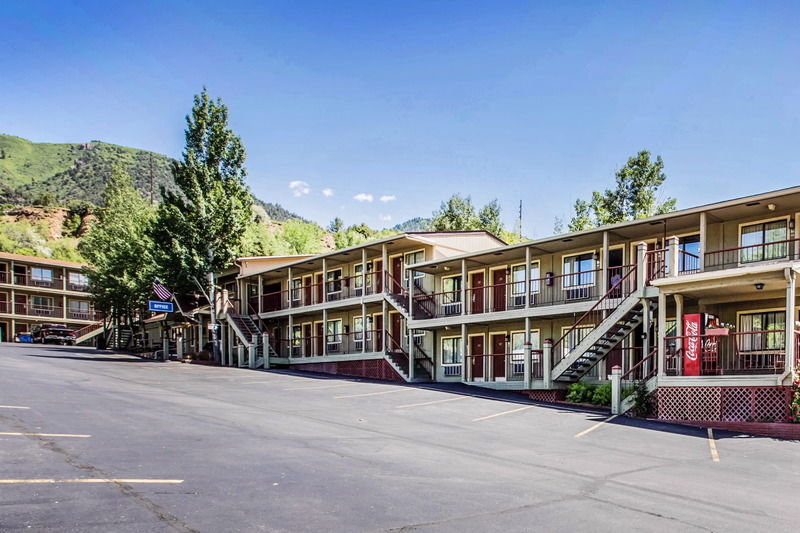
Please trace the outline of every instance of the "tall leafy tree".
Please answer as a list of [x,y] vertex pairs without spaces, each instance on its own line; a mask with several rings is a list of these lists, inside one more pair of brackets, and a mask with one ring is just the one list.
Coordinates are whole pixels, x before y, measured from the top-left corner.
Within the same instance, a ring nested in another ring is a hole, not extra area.
[[145,309],[150,294],[154,267],[151,254],[152,247],[150,242],[149,233],[154,217],[154,210],[134,188],[131,178],[120,165],[115,164],[106,183],[104,193],[104,207],[94,210],[98,218],[79,245],[79,250],[91,266],[87,270],[90,291],[96,308],[102,310],[116,320],[124,319],[131,325],[135,316],[142,316],[136,312]]
[[501,238],[516,240],[513,235],[505,230],[501,220],[501,210],[499,202],[495,199],[485,205],[478,210],[473,204],[470,196],[463,197],[456,193],[442,203],[439,210],[434,212],[429,227],[432,231],[452,231],[485,230]]
[[[174,192],[161,188],[162,199],[153,233],[158,270],[164,282],[174,290],[184,292],[194,292],[199,284],[206,284],[206,290],[212,299],[214,292],[213,273],[231,264],[241,250],[245,232],[252,219],[252,197],[245,183],[245,149],[241,140],[230,128],[228,122],[228,109],[220,99],[212,100],[205,89],[195,97],[191,114],[186,117],[185,146],[181,160],[173,162],[171,170],[178,190]],[[215,345],[215,359],[219,355]],[[212,337],[216,342],[216,336],[214,331]]]
[[658,156],[652,161],[650,151],[643,150],[634,156],[629,158],[625,166],[616,172],[616,187],[602,192],[593,191],[591,201],[577,200],[574,206],[575,213],[569,224],[570,231],[577,231],[597,226],[642,218],[674,211],[676,207],[676,199],[667,198],[659,202],[657,192],[667,178],[663,171],[664,165],[662,158]]

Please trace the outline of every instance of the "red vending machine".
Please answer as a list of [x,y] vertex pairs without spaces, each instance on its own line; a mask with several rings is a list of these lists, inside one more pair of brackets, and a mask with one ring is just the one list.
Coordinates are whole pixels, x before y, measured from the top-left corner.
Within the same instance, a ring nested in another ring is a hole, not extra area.
[[697,376],[701,375],[702,366],[706,341],[704,337],[707,328],[714,328],[717,320],[716,316],[705,313],[694,313],[683,315],[683,333],[684,337],[683,354],[683,376]]

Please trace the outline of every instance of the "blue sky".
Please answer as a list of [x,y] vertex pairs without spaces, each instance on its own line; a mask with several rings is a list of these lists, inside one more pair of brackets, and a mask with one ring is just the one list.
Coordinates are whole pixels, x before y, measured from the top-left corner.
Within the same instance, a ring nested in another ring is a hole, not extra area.
[[280,204],[324,225],[336,216],[381,227],[415,216],[427,216],[454,191],[471,196],[478,205],[498,197],[508,226],[513,225],[519,200],[524,202],[524,233],[532,238],[551,234],[554,216],[568,217],[574,200],[613,183],[613,172],[640,148],[663,156],[668,177],[664,194],[678,198],[680,208],[800,183],[800,5],[796,2],[413,2],[164,2],[12,1],[3,3],[4,30],[0,33],[0,131],[42,142],[81,142],[96,139],[180,156],[185,116],[203,84],[230,107],[232,126],[247,145],[249,184],[260,198]]

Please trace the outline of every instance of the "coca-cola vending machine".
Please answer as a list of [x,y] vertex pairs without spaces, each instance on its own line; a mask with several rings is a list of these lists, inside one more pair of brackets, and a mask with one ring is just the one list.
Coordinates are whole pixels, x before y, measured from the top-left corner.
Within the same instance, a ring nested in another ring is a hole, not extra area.
[[703,313],[683,314],[683,333],[684,337],[683,354],[683,376],[697,376],[701,375],[701,371],[704,346],[704,336],[707,328],[715,327],[717,319],[714,315]]

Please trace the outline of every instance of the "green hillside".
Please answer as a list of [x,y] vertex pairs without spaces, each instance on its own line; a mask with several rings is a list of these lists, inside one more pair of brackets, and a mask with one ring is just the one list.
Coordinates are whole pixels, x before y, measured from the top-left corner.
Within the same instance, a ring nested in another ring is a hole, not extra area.
[[[53,195],[57,203],[63,205],[69,200],[85,200],[101,206],[105,182],[114,163],[121,163],[132,177],[135,186],[147,199],[152,189],[156,202],[160,197],[160,185],[171,189],[174,185],[170,170],[171,158],[154,152],[96,141],[72,144],[37,143],[15,136],[0,134],[0,203],[31,205],[41,194],[48,193]],[[255,198],[256,203],[264,208],[270,219],[282,222],[300,216],[288,211],[278,204],[267,203]]]
[[18,137],[0,134],[0,202],[13,203],[30,203],[38,196],[44,193],[51,193],[60,204],[73,199],[85,200],[101,205],[104,185],[114,163],[120,163],[128,170],[136,186],[145,196],[149,195],[152,175],[153,192],[157,195],[161,185],[171,187],[170,158],[157,153],[95,141],[78,144],[35,143]]

